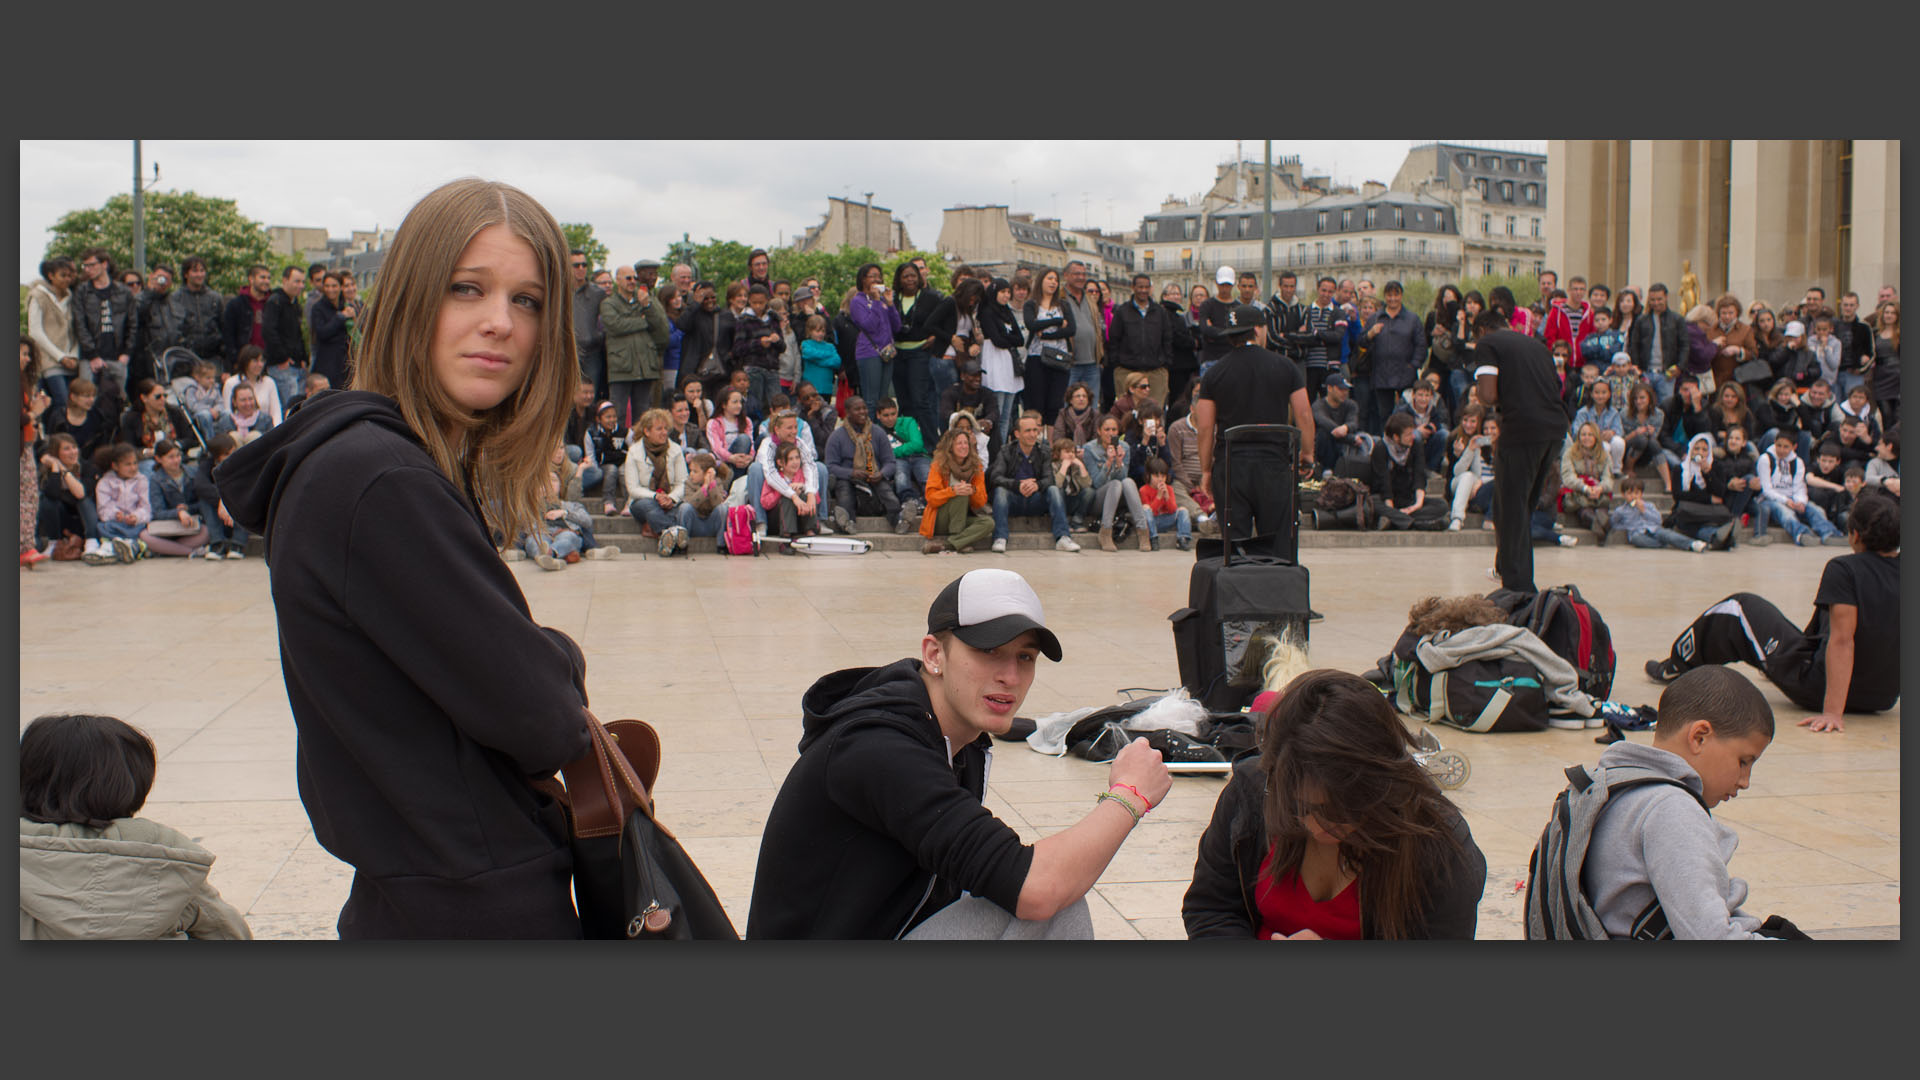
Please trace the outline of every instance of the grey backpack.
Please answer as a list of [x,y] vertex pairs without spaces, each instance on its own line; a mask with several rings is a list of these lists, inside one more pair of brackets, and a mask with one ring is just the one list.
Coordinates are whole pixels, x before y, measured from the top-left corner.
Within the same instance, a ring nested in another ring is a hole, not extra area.
[[[1679,781],[1648,768],[1628,765],[1596,766],[1591,773],[1578,764],[1565,770],[1570,785],[1556,797],[1550,818],[1531,857],[1525,905],[1526,940],[1604,940],[1611,937],[1581,889],[1581,875],[1594,827],[1613,794],[1652,784],[1666,784],[1682,789],[1699,802],[1700,797]],[[1629,937],[1635,940],[1671,940],[1671,930],[1657,898],[1635,918]]]

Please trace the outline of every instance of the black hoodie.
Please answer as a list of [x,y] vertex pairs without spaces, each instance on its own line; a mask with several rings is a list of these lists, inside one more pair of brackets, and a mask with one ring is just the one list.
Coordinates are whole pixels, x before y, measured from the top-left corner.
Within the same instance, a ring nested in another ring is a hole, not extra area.
[[579,937],[570,897],[571,857],[560,807],[529,783],[587,752],[583,657],[567,636],[535,624],[514,577],[498,556],[474,504],[438,469],[391,399],[370,392],[331,390],[315,395],[283,424],[227,457],[213,474],[234,521],[265,537],[285,685],[299,732],[296,776],[319,843],[358,871],[338,926],[342,937]]
[[822,677],[804,694],[800,757],[787,776],[769,815],[760,849],[746,934],[748,938],[895,939],[959,898],[962,889],[1014,912],[1032,860],[1032,849],[982,805],[991,754],[991,738],[984,733],[948,760],[947,744],[934,717],[916,659],[904,659],[883,667],[847,669]]

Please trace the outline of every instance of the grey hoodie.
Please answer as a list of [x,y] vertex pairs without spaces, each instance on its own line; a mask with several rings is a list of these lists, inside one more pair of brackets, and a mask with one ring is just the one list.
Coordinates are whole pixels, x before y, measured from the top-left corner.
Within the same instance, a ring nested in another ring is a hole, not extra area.
[[[1728,874],[1727,864],[1739,844],[1736,831],[1714,820],[1695,799],[1667,785],[1651,784],[1621,793],[1602,810],[1594,829],[1582,874],[1582,889],[1611,937],[1628,937],[1634,920],[1657,896],[1676,940],[1768,939],[1756,932],[1763,920],[1739,909],[1749,893],[1747,883]],[[1601,766],[1636,765],[1679,780],[1698,795],[1702,790],[1702,779],[1681,757],[1665,750],[1625,741],[1610,746],[1600,757]]]
[[207,879],[214,856],[176,830],[142,818],[118,819],[101,829],[77,824],[44,824],[20,819],[20,939],[158,939],[163,938],[250,939],[252,935],[242,915],[223,900]]
[[1544,693],[1550,706],[1583,717],[1591,717],[1597,712],[1592,698],[1578,689],[1577,674],[1570,663],[1557,655],[1538,637],[1523,627],[1504,624],[1495,624],[1470,628],[1421,640],[1415,650],[1419,660],[1430,672],[1450,669],[1469,659],[1516,657],[1533,665],[1541,673]]

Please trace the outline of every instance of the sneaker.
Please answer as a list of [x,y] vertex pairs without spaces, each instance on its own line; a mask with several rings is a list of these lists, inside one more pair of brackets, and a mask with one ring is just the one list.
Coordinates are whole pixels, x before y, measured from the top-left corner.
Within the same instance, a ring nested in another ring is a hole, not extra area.
[[192,559],[205,559],[209,557],[210,553],[209,545],[202,545],[193,549],[188,553],[187,558]]
[[1176,540],[1176,545],[1179,550],[1184,552],[1190,550],[1192,546],[1192,540],[1190,536],[1188,537],[1178,537]]
[[1793,542],[1795,546],[1800,547],[1810,546],[1809,541],[1812,536],[1811,532],[1801,532],[1793,537]]
[[563,569],[565,565],[563,561],[548,554],[544,553],[534,557],[533,561],[543,570],[556,571]]
[[1565,534],[1558,534],[1555,538],[1556,542],[1561,546],[1570,548],[1578,545],[1578,538],[1574,536]]
[[621,552],[619,548],[608,545],[601,545],[585,552],[584,557],[589,560],[602,561],[615,559],[620,556]]
[[227,560],[242,560],[246,558],[244,551],[237,547],[229,549],[226,555]]
[[1670,682],[1682,673],[1679,669],[1670,667],[1667,661],[1648,660],[1644,669],[1649,679],[1657,683],[1665,684]]
[[1714,550],[1730,550],[1733,545],[1735,524],[1730,521],[1716,529],[1708,546]]
[[504,551],[502,557],[504,562],[513,562],[524,561],[527,557],[523,549],[517,548],[512,548]]
[[1547,721],[1550,728],[1562,730],[1584,730],[1587,725],[1586,718],[1575,716],[1566,717],[1560,716],[1550,716]]
[[1844,536],[1836,534],[1824,538],[1820,541],[1823,546],[1827,546],[1850,547],[1850,541]]
[[154,554],[149,545],[143,540],[136,540],[134,543],[136,551],[136,559],[142,560],[154,558]]
[[1056,550],[1064,552],[1078,552],[1082,550],[1081,545],[1074,541],[1070,535],[1063,535],[1056,540],[1055,546]]
[[133,563],[138,556],[132,542],[122,538],[115,537],[110,539],[115,559],[122,563]]
[[1007,550],[1007,538],[995,538],[990,545],[992,552],[998,554],[1004,554]]
[[1448,531],[1455,532],[1461,531],[1463,524],[1463,519],[1459,518],[1452,518],[1447,527]]
[[1764,534],[1756,534],[1750,538],[1749,543],[1755,546],[1763,547],[1768,546],[1773,542],[1772,538],[1768,535]]
[[1690,546],[1691,550],[1696,553],[1701,553],[1706,551],[1708,547],[1707,542],[1702,540],[1694,540]]
[[1597,729],[1607,727],[1609,722],[1606,716],[1596,712],[1595,716],[1585,718],[1584,728],[1588,729]]
[[832,508],[830,515],[832,524],[841,534],[850,535],[856,532],[854,519],[844,506],[837,505]]

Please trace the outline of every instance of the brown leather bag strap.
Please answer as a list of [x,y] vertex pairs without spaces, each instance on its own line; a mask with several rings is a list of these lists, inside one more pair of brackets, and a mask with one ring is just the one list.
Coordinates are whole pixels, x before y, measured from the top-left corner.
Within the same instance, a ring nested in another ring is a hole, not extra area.
[[[562,767],[561,772],[568,793],[574,836],[585,839],[619,834],[628,815],[638,808],[652,818],[653,812],[649,792],[620,746],[618,737],[588,711],[587,716],[592,746],[588,753]],[[638,721],[619,721],[624,727],[631,725],[652,735],[652,728]],[[654,734],[652,752],[656,770],[658,759],[658,739]]]

